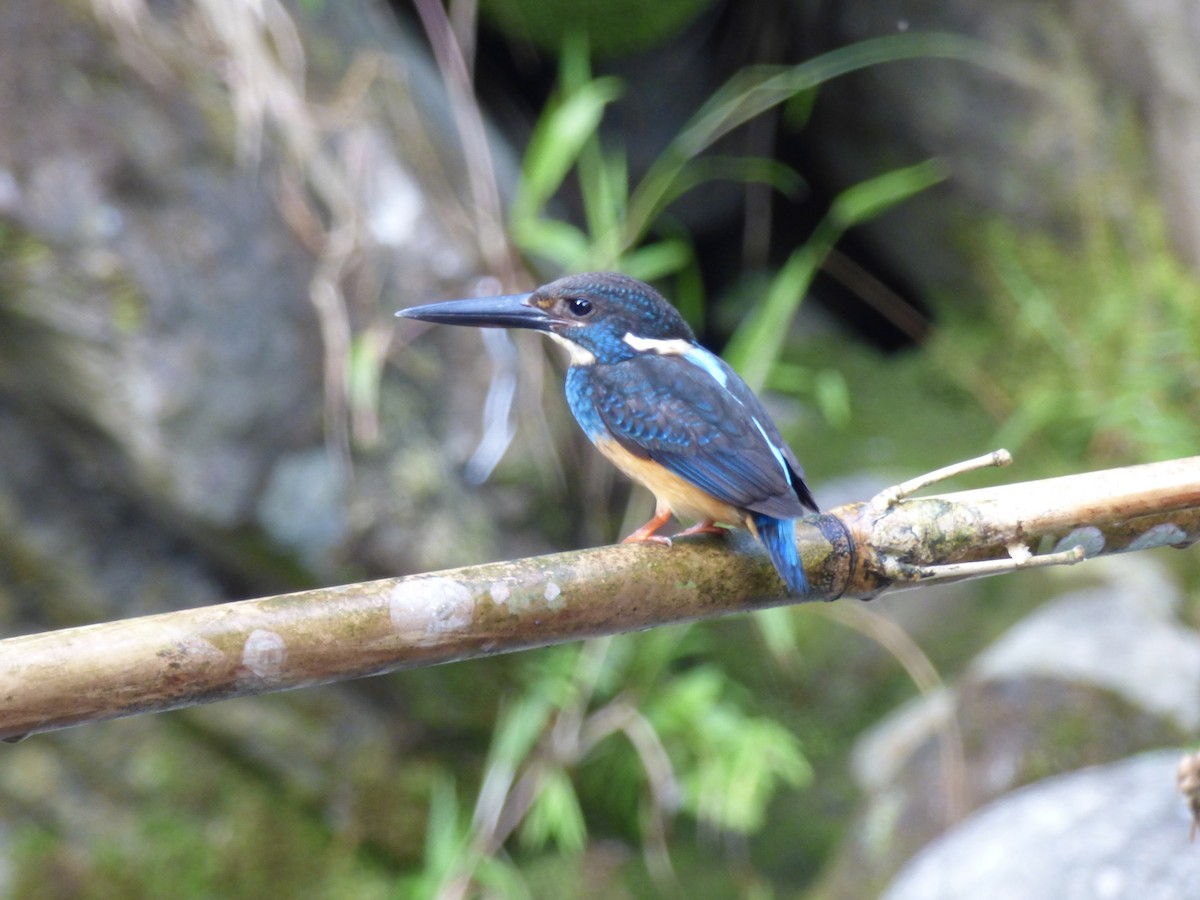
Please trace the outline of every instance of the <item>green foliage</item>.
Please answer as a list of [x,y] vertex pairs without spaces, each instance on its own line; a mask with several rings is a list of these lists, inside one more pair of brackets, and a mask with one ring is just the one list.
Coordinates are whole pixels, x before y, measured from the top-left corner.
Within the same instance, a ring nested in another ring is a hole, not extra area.
[[[678,273],[690,258],[685,246],[644,242],[669,205],[685,193],[709,181],[720,179],[766,183],[788,192],[800,184],[795,173],[773,160],[702,155],[728,133],[775,106],[808,95],[829,79],[879,63],[920,56],[987,57],[978,44],[952,35],[912,35],[888,36],[839,50],[796,66],[755,66],[736,74],[696,112],[635,185],[630,186],[623,150],[604,150],[596,134],[605,107],[620,96],[620,84],[613,78],[591,78],[586,39],[576,35],[566,42],[561,56],[559,89],[539,121],[522,166],[522,181],[510,213],[510,230],[519,248],[536,258],[545,259],[565,271],[617,268],[641,278]],[[891,174],[845,193],[831,214],[828,229],[842,230],[864,220],[937,179],[928,165]],[[549,214],[550,201],[573,170],[578,179],[588,226],[586,232]]]
[[470,835],[467,824],[462,818],[453,778],[444,773],[431,779],[425,846],[424,866],[418,876],[401,881],[404,895],[416,898],[434,897],[459,871],[468,850]]
[[660,0],[651,4],[640,0],[495,0],[485,0],[481,5],[484,15],[497,23],[513,37],[530,41],[548,52],[558,52],[567,30],[582,31],[588,35],[598,57],[627,54],[655,46],[679,31],[702,10],[711,5],[712,0]]
[[607,164],[618,164],[600,155],[595,134],[606,106],[621,94],[620,82],[614,78],[589,79],[586,67],[586,47],[572,41],[564,51],[561,70],[561,87],[540,118],[530,138],[522,164],[522,180],[510,211],[510,234],[516,245],[527,253],[548,258],[568,269],[573,263],[582,264],[593,252],[586,235],[576,226],[542,215],[574,165],[580,164],[581,187],[592,202],[589,206],[594,218],[610,207],[607,196],[611,182],[619,179],[619,173],[608,171]]
[[502,846],[519,827],[520,846],[529,854],[553,847],[559,854],[578,855],[586,848],[589,832],[584,810],[639,810],[620,827],[632,838],[640,827],[660,831],[663,817],[682,810],[709,830],[747,835],[762,827],[768,803],[781,786],[802,786],[810,775],[797,738],[782,726],[754,712],[752,699],[714,665],[688,666],[702,648],[703,630],[681,625],[634,637],[603,638],[578,646],[547,649],[530,658],[523,692],[502,710],[484,771],[472,821],[468,826],[459,813],[453,789],[440,784],[432,795],[425,873],[408,884],[416,894],[463,877],[483,881],[485,864],[492,879],[519,878],[490,848]]
[[[277,896],[349,896],[380,899],[389,896],[392,879],[384,867],[366,857],[353,840],[331,840],[330,823],[311,813],[295,784],[284,790],[242,759],[229,756],[178,725],[179,719],[168,716],[166,724],[152,720],[91,725],[88,738],[48,736],[39,739],[58,748],[35,748],[10,761],[33,787],[46,777],[72,782],[60,760],[75,760],[80,770],[73,783],[80,796],[63,800],[64,818],[53,815],[6,836],[6,860],[15,864],[5,879],[13,897],[186,898]],[[99,808],[83,808],[77,799],[102,797]],[[107,777],[100,793],[90,793],[87,786]],[[137,801],[132,810],[114,801],[123,796]],[[53,780],[33,789],[46,792],[58,782]],[[103,820],[102,834],[93,838],[96,820]]]
[[[619,97],[623,89],[616,78],[591,78],[586,40],[577,35],[565,44],[561,59],[559,89],[540,118],[529,143],[522,165],[522,179],[510,211],[510,235],[521,251],[562,271],[618,269],[642,279],[655,279],[680,272],[693,263],[690,246],[683,238],[665,238],[649,243],[643,242],[650,223],[631,229],[627,223],[629,185],[626,159],[622,152],[605,150],[596,135],[605,107]],[[586,219],[586,231],[551,214],[551,203],[572,171],[577,179]]]
[[[1200,283],[1172,253],[1160,211],[1142,208],[1126,233],[1106,221],[1075,245],[1005,223],[993,223],[984,233],[981,268],[992,276],[985,316],[951,318],[932,348],[945,365],[967,384],[1003,424],[993,441],[1016,452],[1035,443],[1044,461],[1048,450],[1062,464],[1112,465],[1191,455],[1200,444]],[[1003,342],[993,339],[998,328],[1006,336]]]
[[[759,390],[767,384],[771,370],[778,364],[788,333],[788,326],[826,256],[846,230],[874,218],[906,199],[934,185],[945,177],[936,161],[927,162],[889,172],[847,189],[835,199],[830,210],[807,242],[795,250],[771,282],[761,302],[741,324],[725,349],[725,357],[753,389]],[[846,394],[842,391],[836,402],[844,401]]]
[[[815,91],[825,80],[872,65],[915,56],[981,57],[978,44],[950,35],[896,35],[838,50],[797,66],[756,66],[738,73],[709,99],[683,127],[634,187],[630,185],[624,151],[604,148],[597,134],[606,106],[620,98],[622,87],[616,79],[591,77],[586,39],[577,35],[566,41],[561,58],[559,88],[537,124],[523,162],[521,184],[510,211],[510,233],[522,252],[563,272],[616,269],[645,280],[679,277],[676,305],[696,325],[704,312],[691,242],[662,224],[666,210],[679,196],[717,179],[768,184],[787,193],[799,188],[799,176],[774,160],[704,155],[724,135],[774,106],[800,101],[799,110],[810,108]],[[791,321],[823,260],[846,230],[873,218],[945,177],[934,160],[879,175],[840,194],[810,240],[796,249],[765,290],[761,301],[736,331],[725,355],[753,388],[760,389],[769,382],[813,396],[830,420],[846,421],[849,393],[834,369],[807,376],[794,365],[775,377]],[[587,230],[554,216],[550,205],[572,171],[577,177]]]
[[746,835],[762,827],[767,803],[781,784],[796,787],[806,784],[812,774],[800,751],[799,742],[786,728],[768,718],[748,716],[743,708],[744,702],[725,672],[705,664],[674,677],[646,703],[645,713],[673,754],[679,779],[684,789],[682,807],[711,828]]
[[940,58],[969,60],[980,65],[1003,66],[990,47],[956,35],[911,33],[888,36],[865,41],[834,51],[795,66],[751,66],[739,72],[714,93],[654,162],[629,200],[629,219],[634,229],[643,228],[652,221],[695,179],[689,178],[701,154],[734,129],[778,105],[808,98],[820,85],[836,77],[880,64],[911,58]]
[[522,844],[528,848],[540,848],[552,843],[565,853],[579,853],[584,849],[587,837],[587,829],[579,800],[569,774],[565,769],[557,768],[547,772],[542,780],[539,792],[523,823],[520,836]]

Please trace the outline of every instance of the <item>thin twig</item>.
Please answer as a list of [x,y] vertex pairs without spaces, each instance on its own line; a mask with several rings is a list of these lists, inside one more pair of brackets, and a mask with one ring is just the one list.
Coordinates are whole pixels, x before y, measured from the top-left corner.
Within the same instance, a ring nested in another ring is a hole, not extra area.
[[966,473],[990,467],[1004,467],[1010,465],[1012,461],[1011,453],[1004,449],[999,449],[989,454],[946,466],[891,487],[881,492],[872,499],[872,505],[880,509],[889,509],[905,498],[930,485],[953,478]]
[[[823,615],[870,638],[891,653],[926,698],[947,688],[932,661],[900,625],[880,614],[863,607],[836,604],[818,608]],[[957,715],[952,706],[939,724],[939,752],[945,796],[943,815],[947,826],[961,819],[967,811],[967,780],[964,743]]]
[[512,283],[517,268],[504,228],[504,220],[492,157],[482,116],[474,95],[470,66],[445,9],[439,0],[415,0],[415,6],[424,28],[450,98],[450,106],[464,153],[479,246],[490,271],[500,275],[506,283]]

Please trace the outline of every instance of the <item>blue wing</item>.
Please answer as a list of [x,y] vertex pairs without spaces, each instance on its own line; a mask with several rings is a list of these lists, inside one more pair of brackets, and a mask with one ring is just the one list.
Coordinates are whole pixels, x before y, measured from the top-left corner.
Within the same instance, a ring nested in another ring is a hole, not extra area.
[[[569,391],[578,418],[590,434],[596,434],[600,423],[627,451],[651,459],[725,503],[747,511],[781,519],[792,519],[818,507],[803,479],[803,470],[757,398],[737,375],[720,359],[698,347],[686,355],[648,353],[614,365],[592,365],[571,370],[578,380]],[[590,428],[584,418],[597,417]],[[578,407],[591,407],[583,415]]]

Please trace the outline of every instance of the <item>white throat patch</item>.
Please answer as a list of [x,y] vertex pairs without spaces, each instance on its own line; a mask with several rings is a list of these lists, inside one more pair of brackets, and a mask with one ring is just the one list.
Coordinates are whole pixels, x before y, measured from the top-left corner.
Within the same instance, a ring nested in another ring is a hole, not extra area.
[[596,356],[590,351],[576,343],[565,338],[553,332],[545,332],[545,334],[557,343],[566,348],[569,354],[571,365],[593,365],[596,361]]

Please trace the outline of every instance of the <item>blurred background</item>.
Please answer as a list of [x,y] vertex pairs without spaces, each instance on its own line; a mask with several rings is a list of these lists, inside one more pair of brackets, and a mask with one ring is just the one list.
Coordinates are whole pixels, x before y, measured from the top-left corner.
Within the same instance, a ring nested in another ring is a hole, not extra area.
[[[0,634],[7,636],[301,589],[611,542],[643,521],[653,505],[593,452],[564,407],[561,358],[531,336],[395,325],[394,310],[421,302],[527,289],[569,271],[616,268],[654,282],[765,397],[824,508],[867,497],[888,484],[1005,445],[1016,467],[962,479],[959,488],[1194,455],[1200,445],[1200,21],[1188,0],[1043,3],[671,0],[396,0],[7,2],[0,5]],[[1188,896],[1200,868],[1174,781],[1175,759],[1200,729],[1200,572],[1196,552],[1160,551],[851,603],[789,609],[39,735],[0,750],[0,895],[16,897],[928,897],[1069,895]]]

